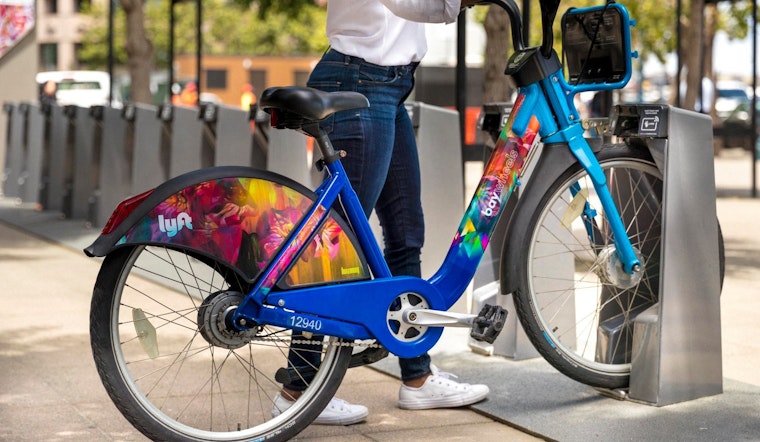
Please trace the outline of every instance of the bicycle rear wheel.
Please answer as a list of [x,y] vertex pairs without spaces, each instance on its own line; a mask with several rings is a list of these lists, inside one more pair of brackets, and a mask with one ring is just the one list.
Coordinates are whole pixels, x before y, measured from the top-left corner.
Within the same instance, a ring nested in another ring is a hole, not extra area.
[[[241,334],[228,330],[223,319],[225,313],[238,304],[248,286],[235,272],[206,258],[162,247],[134,246],[116,250],[106,257],[97,280],[91,305],[90,328],[92,349],[99,374],[108,393],[123,415],[140,431],[153,440],[212,441],[285,440],[297,434],[313,421],[334,395],[348,367],[352,347],[340,346],[341,341],[332,337],[320,338],[312,348],[294,351],[319,351],[322,364],[287,368],[292,330],[262,325]],[[272,414],[274,396],[280,391],[283,373],[305,380],[312,379],[297,402],[277,417]]]
[[[633,246],[644,267],[640,275],[633,277],[623,272],[616,256],[608,221],[587,172],[575,163],[554,182],[536,204],[537,210],[517,213],[510,236],[524,253],[519,261],[517,290],[514,294],[515,307],[526,334],[542,356],[559,371],[571,378],[591,386],[602,388],[625,388],[629,383],[633,321],[638,314],[658,302],[659,289],[663,183],[661,173],[647,151],[622,144],[604,147],[597,156]],[[721,285],[725,266],[722,237],[719,228],[720,273]]]

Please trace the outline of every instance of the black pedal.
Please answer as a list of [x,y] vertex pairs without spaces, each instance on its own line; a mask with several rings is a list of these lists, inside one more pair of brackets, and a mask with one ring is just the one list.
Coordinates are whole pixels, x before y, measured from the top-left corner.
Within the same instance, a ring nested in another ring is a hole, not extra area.
[[485,304],[473,323],[470,335],[473,339],[491,344],[495,341],[505,324],[508,312],[504,308]]
[[383,359],[389,355],[389,351],[383,347],[374,347],[372,348],[368,348],[357,353],[352,355],[349,365],[349,369],[350,368],[371,364],[375,362],[379,361]]

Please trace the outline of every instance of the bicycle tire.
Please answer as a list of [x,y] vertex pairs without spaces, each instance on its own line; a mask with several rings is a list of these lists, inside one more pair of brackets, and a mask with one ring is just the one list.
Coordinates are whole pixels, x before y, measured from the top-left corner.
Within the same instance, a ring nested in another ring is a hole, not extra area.
[[[622,271],[602,271],[611,258],[602,259],[604,253],[614,252],[605,216],[586,171],[576,162],[554,181],[542,195],[527,194],[522,198],[539,198],[525,205],[537,209],[532,211],[517,211],[509,237],[517,242],[517,250],[526,251],[518,261],[516,290],[513,294],[516,311],[527,336],[540,354],[556,369],[570,378],[593,387],[612,389],[628,387],[630,370],[632,323],[636,315],[658,301],[660,243],[662,211],[662,175],[647,150],[622,144],[603,147],[596,155],[605,174],[634,247],[643,258],[644,267],[640,281],[626,281]],[[589,192],[576,198],[576,202],[591,201],[597,216],[585,223],[579,209],[569,209],[573,196],[581,192]],[[725,258],[722,234],[718,224],[718,240],[721,289],[725,270]],[[580,185],[573,194],[570,189],[576,182]],[[589,239],[589,228],[593,233],[594,242]]]
[[314,420],[334,395],[346,372],[351,354],[351,346],[340,346],[342,341],[333,337],[323,338],[321,365],[312,369],[313,381],[293,405],[277,417],[272,417],[273,398],[282,386],[275,378],[278,370],[288,366],[287,359],[291,330],[262,325],[247,334],[237,335],[221,332],[217,312],[227,308],[240,298],[246,288],[235,272],[206,257],[194,256],[187,251],[151,246],[127,246],[115,250],[104,259],[95,287],[91,305],[90,322],[91,345],[97,370],[112,401],[131,424],[151,440],[200,441],[288,440],[300,432]]

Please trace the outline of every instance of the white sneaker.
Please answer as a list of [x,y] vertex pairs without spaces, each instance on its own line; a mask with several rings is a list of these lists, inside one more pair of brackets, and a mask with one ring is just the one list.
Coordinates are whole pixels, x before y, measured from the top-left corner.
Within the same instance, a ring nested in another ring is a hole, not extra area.
[[[325,408],[313,422],[314,424],[333,425],[348,425],[357,423],[363,421],[368,415],[368,410],[365,406],[351,404],[344,400],[333,397]],[[273,407],[271,412],[273,417],[276,417],[295,403],[286,399],[278,392],[274,399]]]
[[431,365],[431,374],[420,388],[414,388],[402,384],[399,391],[398,407],[404,409],[425,409],[458,407],[472,404],[483,400],[490,392],[488,386],[479,384],[474,385],[459,383],[451,379],[457,377],[452,374],[439,371],[436,367]]

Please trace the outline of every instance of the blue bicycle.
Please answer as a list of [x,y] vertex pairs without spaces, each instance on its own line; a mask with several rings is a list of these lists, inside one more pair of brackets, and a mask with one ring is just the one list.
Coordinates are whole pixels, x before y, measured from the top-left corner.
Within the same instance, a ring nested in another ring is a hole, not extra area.
[[[472,279],[500,215],[528,167],[533,171],[512,213],[501,259],[502,293],[512,293],[523,328],[542,356],[561,372],[588,385],[606,388],[626,387],[630,371],[632,321],[637,314],[658,301],[663,176],[646,147],[631,142],[591,148],[572,98],[579,92],[622,88],[631,76],[630,22],[626,8],[614,2],[591,8],[569,10],[562,19],[568,79],[553,45],[552,28],[560,1],[541,0],[544,40],[540,47],[524,47],[520,12],[513,0],[487,0],[509,13],[514,50],[506,69],[520,91],[440,270],[432,278],[392,277],[340,161],[344,153],[334,149],[318,122],[334,113],[369,106],[363,95],[292,87],[267,89],[258,103],[271,114],[273,127],[299,130],[315,138],[321,157],[316,166],[325,171],[325,181],[314,191],[280,175],[244,167],[209,168],[183,175],[119,204],[97,241],[84,251],[91,256],[105,256],[95,287],[91,307],[91,343],[99,374],[114,403],[134,426],[153,440],[210,441],[287,440],[311,423],[334,395],[348,367],[373,362],[390,352],[405,358],[422,354],[435,346],[445,326],[470,326],[474,338],[493,342],[504,323],[506,311],[489,305],[476,315],[448,312]],[[284,383],[301,382],[309,386],[291,408],[273,414],[273,398]]]

